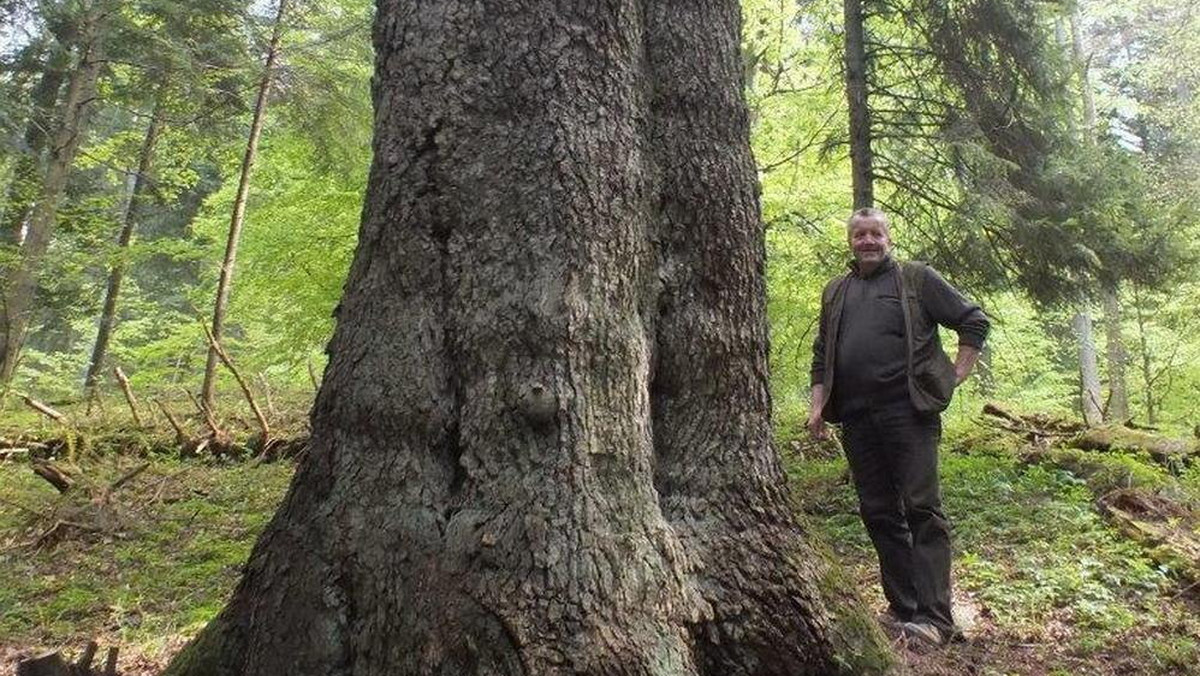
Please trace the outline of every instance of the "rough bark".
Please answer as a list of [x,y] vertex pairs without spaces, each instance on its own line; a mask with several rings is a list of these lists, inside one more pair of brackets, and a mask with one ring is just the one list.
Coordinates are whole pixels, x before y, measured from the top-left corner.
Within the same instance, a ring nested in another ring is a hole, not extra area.
[[94,388],[102,368],[115,322],[117,303],[125,271],[126,257],[137,224],[139,204],[148,182],[147,178],[153,159],[155,147],[162,127],[161,100],[153,111],[139,152],[138,165],[121,214],[121,227],[117,243],[118,250],[110,271],[96,339],[84,381],[84,392],[89,392]]
[[[263,75],[259,84],[249,135],[241,166],[238,188],[233,205],[225,252],[220,272],[211,325],[212,336],[219,343],[223,337],[223,329],[238,247],[243,226],[251,174],[265,117],[267,102],[275,75],[274,71],[279,52],[288,0],[279,0],[270,42],[265,60]],[[210,410],[214,410],[215,383],[219,358],[215,349],[209,345],[200,401]]]
[[1102,424],[1102,406],[1100,382],[1096,350],[1092,330],[1092,320],[1088,311],[1080,311],[1074,318],[1072,323],[1077,337],[1080,375],[1080,390],[1079,390],[1081,413],[1086,424],[1092,426]]
[[1106,410],[1106,420],[1117,423],[1122,423],[1130,419],[1129,398],[1126,371],[1127,354],[1122,329],[1122,316],[1120,300],[1116,289],[1106,286],[1102,289],[1106,350],[1106,371],[1109,383],[1109,398]]
[[229,606],[170,666],[168,674],[819,674],[836,672],[827,616],[813,578],[817,564],[788,508],[784,477],[770,443],[762,232],[741,84],[737,3],[443,2],[417,4],[382,0],[377,9],[374,158],[360,237],[312,420],[312,442],[281,509],[258,542]]
[[864,10],[862,0],[844,0],[845,53],[844,58],[846,91],[849,114],[849,135],[852,172],[853,205],[855,209],[874,206],[873,189],[873,155],[871,145],[871,124],[868,100],[867,65],[865,42]]
[[103,13],[99,7],[92,7],[82,24],[82,37],[77,47],[76,63],[69,76],[67,93],[61,106],[58,124],[48,150],[48,158],[37,201],[30,215],[15,268],[4,282],[0,322],[0,384],[9,382],[17,362],[29,320],[28,316],[37,286],[37,276],[54,228],[58,204],[66,185],[68,175],[76,153],[84,135],[102,61],[100,35]]

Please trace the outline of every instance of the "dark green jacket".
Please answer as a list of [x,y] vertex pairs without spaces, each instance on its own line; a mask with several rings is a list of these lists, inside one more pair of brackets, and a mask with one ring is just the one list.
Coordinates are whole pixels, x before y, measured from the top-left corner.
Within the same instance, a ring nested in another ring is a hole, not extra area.
[[[942,325],[957,332],[960,344],[981,349],[989,329],[989,321],[980,307],[969,301],[929,266],[918,262],[903,262],[891,267],[900,291],[907,348],[908,393],[917,411],[930,413],[943,411],[951,401],[956,379],[954,366],[942,348],[937,326]],[[811,383],[825,385],[824,420],[838,422],[833,402],[834,396],[836,354],[847,281],[856,273],[852,271],[831,281],[823,291],[820,323],[814,344]]]

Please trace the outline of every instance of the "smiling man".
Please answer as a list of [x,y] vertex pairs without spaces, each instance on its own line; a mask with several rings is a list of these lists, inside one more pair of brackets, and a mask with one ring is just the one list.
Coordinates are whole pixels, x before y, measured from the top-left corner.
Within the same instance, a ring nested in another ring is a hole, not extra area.
[[[977,360],[990,325],[985,314],[926,264],[894,261],[887,216],[879,209],[865,208],[855,211],[847,223],[848,243],[854,258],[847,273],[829,282],[823,294],[819,329],[813,348],[811,409],[807,426],[814,438],[828,438],[828,423],[841,423],[843,444],[859,499],[860,514],[879,557],[881,580],[891,616],[901,623],[905,636],[939,646],[956,634],[951,612],[949,524],[941,509],[937,449],[941,434],[940,412],[947,407],[955,387],[967,378]],[[941,350],[938,325],[953,329],[960,339],[954,363]]]

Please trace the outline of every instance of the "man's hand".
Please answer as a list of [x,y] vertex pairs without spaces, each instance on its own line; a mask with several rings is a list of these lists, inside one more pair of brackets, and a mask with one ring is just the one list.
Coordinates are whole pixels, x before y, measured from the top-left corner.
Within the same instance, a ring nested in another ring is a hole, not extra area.
[[809,433],[814,439],[821,440],[826,440],[830,438],[830,431],[819,411],[814,414],[810,414],[807,425]]
[[830,438],[830,432],[823,418],[822,413],[825,401],[825,392],[823,384],[816,384],[812,386],[810,411],[807,423],[808,432],[814,439],[823,440]]
[[955,362],[956,386],[960,385],[968,378],[976,363],[980,354],[980,350],[971,346],[959,344]]

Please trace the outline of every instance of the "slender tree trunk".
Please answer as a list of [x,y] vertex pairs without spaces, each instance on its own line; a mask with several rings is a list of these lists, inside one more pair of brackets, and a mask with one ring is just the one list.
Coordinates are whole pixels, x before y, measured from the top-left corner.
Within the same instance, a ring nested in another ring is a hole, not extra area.
[[813,578],[817,564],[789,510],[783,474],[770,442],[763,240],[741,83],[738,3],[664,3],[521,0],[495,5],[459,0],[423,3],[381,0],[376,14],[375,151],[358,248],[339,309],[328,369],[313,411],[311,445],[282,507],[259,541],[229,606],[169,667],[168,674],[665,674],[836,674],[828,619]]
[[1096,350],[1093,337],[1092,318],[1086,310],[1081,310],[1072,320],[1079,348],[1080,388],[1081,413],[1086,424],[1090,426],[1099,425],[1102,421],[1102,407],[1100,381]]
[[870,112],[868,103],[867,60],[865,45],[865,32],[863,0],[844,0],[845,52],[845,81],[849,112],[849,134],[852,171],[853,205],[855,209],[874,206],[873,187],[873,162]]
[[1141,376],[1143,382],[1144,402],[1147,425],[1152,426],[1156,424],[1157,418],[1154,396],[1155,379],[1152,368],[1152,362],[1146,323],[1146,314],[1141,295],[1140,287],[1135,283],[1133,285],[1134,300],[1141,354],[1140,365]]
[[84,382],[84,393],[91,393],[101,372],[115,322],[117,302],[124,275],[128,251],[139,216],[140,201],[148,181],[148,175],[153,159],[156,144],[162,128],[162,93],[155,104],[139,154],[137,169],[132,181],[121,215],[121,227],[117,244],[118,250],[110,272],[96,339]]
[[[1096,425],[1101,424],[1104,412],[1101,402],[1100,382],[1096,351],[1092,334],[1092,319],[1085,309],[1075,317],[1076,331],[1080,341],[1081,407],[1086,425]],[[1077,76],[1083,115],[1084,137],[1083,142],[1090,145],[1095,143],[1096,127],[1096,115],[1088,72],[1087,58],[1082,44],[1080,11],[1077,4],[1073,9],[1070,19],[1071,42],[1072,54]],[[1112,378],[1114,365],[1112,361],[1113,347],[1110,343],[1108,348],[1110,383],[1114,399],[1119,389],[1123,395],[1125,387],[1123,367],[1119,368],[1121,381],[1117,384]],[[1106,330],[1110,341],[1115,330],[1109,325],[1107,289],[1101,288],[1101,294],[1104,298],[1106,313]],[[1117,343],[1116,350],[1121,350],[1119,323],[1115,329]],[[1113,401],[1110,401],[1109,411],[1111,416]],[[1127,414],[1127,402],[1123,401],[1123,405]],[[1119,311],[1115,318],[1119,322]]]
[[30,215],[16,268],[4,283],[2,317],[0,324],[0,383],[6,383],[11,379],[29,322],[29,313],[37,286],[37,275],[52,235],[59,201],[65,188],[70,169],[86,129],[88,115],[96,93],[96,85],[102,62],[100,38],[102,12],[93,4],[81,28],[83,36],[78,45],[76,64],[69,77],[68,89],[62,105],[60,119],[49,147],[49,155],[37,202]]
[[[272,33],[257,94],[250,131],[241,167],[238,187],[233,207],[224,258],[220,272],[212,319],[211,331],[218,344],[223,336],[223,329],[238,247],[243,225],[251,174],[265,117],[266,107],[273,80],[288,0],[279,0]],[[211,411],[214,405],[215,382],[219,360],[216,350],[211,345],[208,352],[201,394],[201,403]]]
[[0,245],[19,246],[24,239],[24,231],[37,196],[44,162],[43,157],[49,135],[48,130],[54,126],[54,115],[55,105],[69,66],[69,54],[63,50],[52,46],[47,56],[46,66],[31,96],[31,109],[24,136],[24,147],[16,162],[12,179],[7,189],[0,221]]
[[1094,144],[1097,132],[1095,104],[1089,77],[1089,58],[1083,47],[1081,25],[1082,21],[1079,3],[1076,3],[1072,11],[1070,21],[1072,54],[1080,89],[1084,127],[1087,141]]
[[1105,285],[1102,289],[1106,343],[1106,362],[1110,393],[1107,411],[1107,420],[1123,423],[1128,420],[1130,416],[1126,368],[1127,355],[1122,330],[1122,312],[1117,289]]

